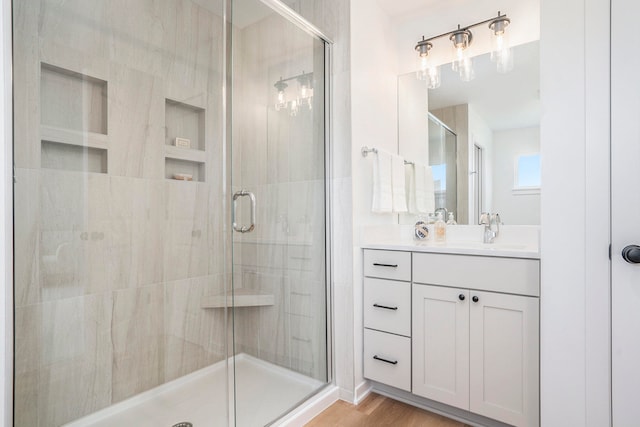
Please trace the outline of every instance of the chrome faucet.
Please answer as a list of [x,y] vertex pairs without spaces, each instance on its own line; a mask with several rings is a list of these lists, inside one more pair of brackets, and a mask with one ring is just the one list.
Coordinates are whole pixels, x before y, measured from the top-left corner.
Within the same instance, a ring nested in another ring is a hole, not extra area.
[[441,207],[434,210],[434,216],[437,220],[437,216],[439,212],[442,212],[443,214],[443,219],[446,223],[448,216],[448,212],[446,208],[445,207]]
[[[483,212],[480,217],[479,224],[485,226],[483,234],[483,243],[493,243],[495,238],[499,235],[500,216],[496,213],[494,214]],[[494,231],[493,227],[494,223],[496,227]]]

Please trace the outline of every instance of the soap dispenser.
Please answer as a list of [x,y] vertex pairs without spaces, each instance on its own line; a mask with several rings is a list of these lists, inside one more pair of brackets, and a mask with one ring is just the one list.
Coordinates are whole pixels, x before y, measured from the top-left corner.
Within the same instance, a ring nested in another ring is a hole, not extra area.
[[446,225],[457,225],[457,222],[455,221],[454,214],[453,212],[449,212],[448,215],[448,219],[446,223]]
[[440,211],[437,215],[437,219],[434,225],[435,233],[435,241],[438,242],[442,242],[446,241],[446,225],[443,219],[442,214]]

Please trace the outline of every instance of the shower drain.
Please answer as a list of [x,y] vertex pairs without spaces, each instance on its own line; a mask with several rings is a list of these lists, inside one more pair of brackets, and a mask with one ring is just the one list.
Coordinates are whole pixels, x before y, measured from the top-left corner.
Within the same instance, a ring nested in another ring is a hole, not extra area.
[[193,427],[193,424],[189,422],[180,422],[178,423],[173,425],[172,427]]

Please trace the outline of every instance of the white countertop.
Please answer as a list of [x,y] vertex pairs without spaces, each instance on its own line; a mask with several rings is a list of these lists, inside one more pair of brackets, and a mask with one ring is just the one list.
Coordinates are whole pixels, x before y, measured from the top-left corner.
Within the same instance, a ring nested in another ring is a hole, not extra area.
[[539,242],[539,227],[533,226],[502,226],[500,235],[493,243],[483,244],[482,239],[483,226],[474,226],[458,225],[447,228],[447,240],[443,242],[435,242],[432,235],[429,240],[417,241],[412,238],[413,226],[376,226],[363,228],[361,232],[361,247],[367,249],[393,250],[434,253],[517,258],[540,259]]

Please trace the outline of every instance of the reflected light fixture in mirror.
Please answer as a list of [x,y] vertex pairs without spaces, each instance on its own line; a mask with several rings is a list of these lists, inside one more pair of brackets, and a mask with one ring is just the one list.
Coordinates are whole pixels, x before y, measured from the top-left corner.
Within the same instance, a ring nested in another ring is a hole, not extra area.
[[431,41],[447,36],[453,44],[453,59],[452,64],[453,70],[458,72],[461,81],[471,81],[475,75],[472,60],[468,50],[473,40],[473,35],[470,28],[489,23],[492,47],[491,59],[495,62],[498,72],[503,73],[510,71],[513,67],[513,58],[506,31],[507,27],[510,23],[510,19],[498,12],[497,16],[462,28],[459,24],[457,29],[427,39],[423,36],[417,43],[415,49],[418,53],[418,60],[417,75],[418,79],[427,81],[428,88],[433,89],[440,86],[440,68],[429,60],[429,52],[433,47]]
[[[297,116],[302,106],[311,111],[313,103],[313,95],[312,72],[306,73],[303,70],[302,74],[286,78],[281,77],[274,85],[277,92],[275,106],[276,111],[280,111],[287,108],[291,117]],[[298,82],[298,90],[291,98],[290,94],[290,101],[287,101],[287,96],[285,90],[290,86],[285,82],[293,82]]]

